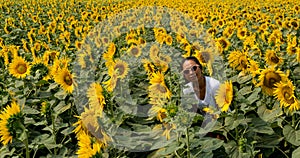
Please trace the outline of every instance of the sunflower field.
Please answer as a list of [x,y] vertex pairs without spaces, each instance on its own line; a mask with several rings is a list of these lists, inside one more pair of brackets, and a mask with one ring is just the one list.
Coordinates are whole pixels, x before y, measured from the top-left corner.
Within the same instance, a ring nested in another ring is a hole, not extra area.
[[[227,157],[250,158],[278,157],[283,158],[300,158],[300,3],[296,0],[238,0],[107,0],[22,0],[8,1],[0,0],[0,145],[0,157],[77,157],[81,158],[98,157],[151,157],[223,158]],[[196,57],[203,67],[203,73],[220,81],[220,86],[215,97],[218,109],[208,106],[202,110],[212,120],[204,126],[205,116],[194,112],[195,98],[182,93],[186,82],[183,77],[181,64],[183,59],[190,56]]]

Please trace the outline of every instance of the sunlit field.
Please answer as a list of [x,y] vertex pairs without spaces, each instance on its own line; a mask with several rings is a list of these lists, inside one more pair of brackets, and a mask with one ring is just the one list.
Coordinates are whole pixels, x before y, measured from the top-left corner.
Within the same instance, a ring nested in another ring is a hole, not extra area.
[[[298,0],[243,0],[239,1],[235,0],[119,0],[91,1],[77,0],[66,1],[60,0],[24,0],[8,1],[0,0],[0,157],[77,157],[81,158],[98,157],[188,157],[222,158],[226,157],[251,158],[284,157],[300,158],[300,152],[300,21],[300,5]],[[204,113],[211,115],[214,123],[206,129],[202,129],[203,115],[189,111],[192,107],[189,99],[183,98],[181,60],[192,55],[200,61],[205,75],[218,79],[221,83],[215,99],[219,107],[215,109],[209,106],[203,109]]]

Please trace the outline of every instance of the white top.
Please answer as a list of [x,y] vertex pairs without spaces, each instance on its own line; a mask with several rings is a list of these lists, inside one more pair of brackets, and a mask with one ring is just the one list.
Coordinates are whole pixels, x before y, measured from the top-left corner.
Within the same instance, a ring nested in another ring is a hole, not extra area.
[[195,93],[193,87],[192,82],[187,83],[186,86],[188,88],[183,89],[183,93],[185,94],[190,93],[194,93],[195,98],[197,99],[199,103],[198,104],[199,107],[202,108],[205,106],[210,106],[214,108],[218,109],[218,107],[215,100],[216,91],[219,89],[220,83],[219,81],[211,77],[205,76],[206,86],[206,91],[204,100],[199,99]]

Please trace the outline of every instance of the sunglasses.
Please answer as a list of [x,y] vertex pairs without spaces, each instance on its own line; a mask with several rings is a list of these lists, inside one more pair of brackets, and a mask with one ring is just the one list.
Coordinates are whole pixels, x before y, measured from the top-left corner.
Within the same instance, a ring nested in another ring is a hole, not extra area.
[[187,74],[191,73],[189,72],[191,71],[195,72],[198,68],[200,66],[196,65],[194,66],[191,67],[191,68],[183,70],[183,73],[187,75]]

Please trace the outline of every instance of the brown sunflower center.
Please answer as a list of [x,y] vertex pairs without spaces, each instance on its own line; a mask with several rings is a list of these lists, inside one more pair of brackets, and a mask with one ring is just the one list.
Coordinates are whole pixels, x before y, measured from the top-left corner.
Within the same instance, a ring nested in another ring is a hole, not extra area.
[[245,31],[241,31],[240,34],[243,38],[246,34],[246,32]]
[[69,86],[71,86],[73,82],[72,79],[72,77],[70,75],[66,75],[64,78],[64,82]]
[[18,74],[23,74],[27,71],[27,67],[26,64],[18,64],[16,69]]
[[246,60],[242,58],[242,61],[241,59],[240,64],[243,69],[247,69],[248,65],[248,64],[247,60]]
[[199,22],[203,22],[204,20],[204,18],[203,17],[199,17],[198,20]]
[[274,88],[275,86],[274,84],[280,81],[281,79],[280,75],[277,73],[273,72],[269,72],[266,74],[265,75],[263,83],[266,87],[270,88]]
[[118,64],[114,67],[116,68],[114,69],[118,71],[118,75],[123,75],[125,70],[125,69],[124,65],[120,64]]
[[202,52],[201,55],[205,63],[206,63],[211,59],[210,54],[209,52]]
[[138,48],[135,47],[131,49],[131,54],[135,56],[139,54],[139,52]]
[[157,88],[158,91],[162,93],[166,93],[167,92],[166,88],[162,85],[161,84],[157,84],[156,88]]
[[229,45],[228,44],[225,40],[220,40],[219,43],[221,44],[222,48],[225,48]]
[[278,63],[279,62],[279,58],[277,56],[273,56],[272,55],[271,60],[273,63]]

